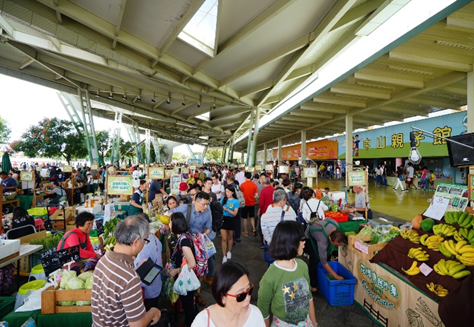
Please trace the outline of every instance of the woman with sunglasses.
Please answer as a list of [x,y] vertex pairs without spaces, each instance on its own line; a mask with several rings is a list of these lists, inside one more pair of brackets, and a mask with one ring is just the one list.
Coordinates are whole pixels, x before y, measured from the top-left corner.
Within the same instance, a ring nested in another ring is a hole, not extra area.
[[236,224],[235,217],[238,213],[239,207],[239,202],[237,198],[236,199],[235,188],[231,185],[227,185],[225,188],[225,196],[221,200],[223,207],[223,223],[221,227],[221,238],[222,236],[221,244],[223,256],[223,263],[227,262],[227,260],[231,259],[231,253],[233,245],[233,236]]
[[317,326],[314,304],[310,290],[310,284],[308,268],[305,262],[300,259],[295,258],[302,255],[305,241],[304,230],[302,225],[295,221],[283,221],[278,223],[274,231],[269,249],[269,255],[276,260],[268,269],[260,281],[260,286],[258,294],[258,306],[265,318],[266,327],[270,326],[270,313],[274,316],[271,326]]
[[249,280],[249,272],[245,267],[238,263],[233,261],[228,261],[221,266],[216,273],[212,285],[212,294],[216,302],[216,304],[210,306],[199,313],[191,326],[198,327],[204,326],[215,327],[227,326],[244,327],[264,327],[265,325],[262,314],[259,309],[250,303],[251,296],[254,286]]
[[[179,212],[173,212],[170,218],[170,230],[176,235],[177,239],[175,247],[170,259],[173,267],[169,272],[169,276],[177,278],[178,274],[182,272],[182,266],[184,259],[187,263],[189,271],[194,268],[196,264],[194,253],[194,247],[192,239],[190,235],[185,216]],[[185,326],[190,327],[196,315],[194,304],[194,295],[195,291],[192,291],[183,296],[179,295],[185,314]]]

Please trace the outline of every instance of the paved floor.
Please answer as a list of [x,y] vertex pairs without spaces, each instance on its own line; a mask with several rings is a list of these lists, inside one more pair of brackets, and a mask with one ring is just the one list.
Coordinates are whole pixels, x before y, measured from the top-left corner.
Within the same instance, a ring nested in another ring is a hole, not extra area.
[[[427,199],[433,196],[433,192],[412,191],[400,193],[400,191],[395,192],[390,186],[384,187],[380,186],[376,187],[372,186],[369,191],[369,195],[374,213],[374,221],[381,224],[385,224],[390,223],[397,226],[411,220],[418,212],[423,212],[429,205]],[[318,291],[315,295],[315,306],[317,320],[320,326],[325,327],[334,327],[349,326],[366,327],[379,326],[356,304],[349,306],[330,306],[323,296]],[[250,303],[257,304],[258,288],[259,282],[266,270],[267,266],[263,259],[263,250],[259,249],[260,242],[259,237],[251,237],[242,237],[242,242],[236,244],[233,250],[232,259],[246,265],[250,271],[250,280],[256,287]],[[323,188],[327,186],[332,190],[339,190],[344,183],[340,180],[323,180],[319,182],[319,186]],[[208,306],[215,303],[210,290],[210,286],[204,284],[202,288],[202,296],[206,301]],[[215,255],[216,269],[221,265],[222,259],[221,247],[220,243],[221,239],[218,237],[214,240],[218,253]],[[173,326],[180,326],[184,320],[181,315],[173,324]],[[353,198],[353,194],[349,194],[349,198]],[[388,214],[396,215],[397,217],[392,216]],[[198,309],[202,310],[202,306]]]

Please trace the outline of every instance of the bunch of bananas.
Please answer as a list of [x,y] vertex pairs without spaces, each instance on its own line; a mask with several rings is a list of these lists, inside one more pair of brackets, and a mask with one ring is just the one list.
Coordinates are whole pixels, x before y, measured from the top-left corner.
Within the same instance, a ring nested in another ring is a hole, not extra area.
[[414,243],[419,244],[420,242],[420,237],[416,231],[414,230],[402,230],[400,233],[401,236],[405,239],[407,239]]
[[402,269],[406,274],[412,276],[416,275],[420,273],[420,270],[418,266],[417,265],[418,263],[415,259],[412,264],[410,268],[407,270],[406,271],[403,267]]
[[436,235],[434,235],[430,236],[429,234],[425,234],[420,237],[420,243],[425,246],[426,246],[430,249],[435,251],[439,251],[439,246],[444,240],[444,238],[440,236]]
[[456,261],[450,260],[446,261],[442,258],[438,263],[434,265],[434,271],[440,275],[446,276],[450,276],[456,279],[458,279],[467,276],[471,273],[469,270],[465,270],[466,266]]
[[408,257],[415,259],[419,261],[428,261],[430,256],[429,255],[427,252],[420,247],[421,248],[411,248],[408,253]]
[[468,227],[473,226],[474,228],[474,216],[471,214],[467,212],[459,211],[453,211],[451,212],[447,212],[445,215],[444,219],[447,223],[452,224],[457,224],[462,227]]
[[195,179],[193,177],[189,177],[186,181],[186,184],[190,185],[188,184],[194,185],[195,183]]
[[463,238],[464,239],[470,243],[472,245],[474,245],[474,229],[470,229],[470,230],[467,228],[460,228],[459,232]]
[[[462,263],[467,266],[474,266],[474,247],[473,245],[463,244],[459,249],[457,252],[456,258]],[[458,244],[461,243],[460,241]]]
[[439,284],[435,284],[432,282],[428,284],[426,284],[426,286],[427,288],[434,293],[440,297],[444,297],[449,294],[449,291]]
[[453,226],[446,224],[440,224],[433,226],[433,233],[436,235],[442,236],[444,237],[449,236],[453,236],[456,230],[457,229]]

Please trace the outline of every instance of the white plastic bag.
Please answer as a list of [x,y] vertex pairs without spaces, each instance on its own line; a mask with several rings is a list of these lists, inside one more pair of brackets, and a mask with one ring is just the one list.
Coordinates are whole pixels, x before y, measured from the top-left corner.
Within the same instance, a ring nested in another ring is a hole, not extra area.
[[204,238],[204,244],[203,242],[204,247],[207,252],[209,257],[210,257],[216,253],[216,249],[214,244],[209,238],[206,234],[203,234]]
[[173,289],[176,294],[183,295],[183,296],[187,294],[187,292],[196,290],[200,287],[200,283],[193,270],[189,270],[187,264],[182,267],[182,271],[176,280],[173,286]]

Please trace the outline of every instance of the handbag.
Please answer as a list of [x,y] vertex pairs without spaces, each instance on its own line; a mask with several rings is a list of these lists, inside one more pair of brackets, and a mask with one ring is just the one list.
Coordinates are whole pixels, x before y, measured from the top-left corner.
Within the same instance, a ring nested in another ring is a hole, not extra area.
[[204,244],[203,244],[206,251],[207,251],[208,257],[210,257],[216,253],[216,249],[214,244],[207,235],[203,234]]

